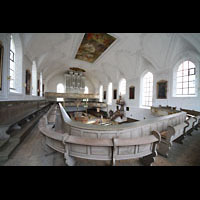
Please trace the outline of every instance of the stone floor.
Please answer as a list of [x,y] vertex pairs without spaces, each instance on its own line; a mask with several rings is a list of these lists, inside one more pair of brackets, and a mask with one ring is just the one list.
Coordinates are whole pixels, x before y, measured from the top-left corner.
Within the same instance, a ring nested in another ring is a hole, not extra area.
[[[4,163],[3,166],[66,166],[64,161],[63,154],[57,152],[53,152],[49,155],[45,150],[45,145],[42,144],[43,137],[39,132],[37,125],[36,125],[29,134],[24,140],[16,149],[12,154],[7,162]],[[152,166],[200,166],[200,129],[197,131],[193,131],[192,136],[187,136],[184,140],[184,144],[173,143],[171,150],[170,150],[168,158],[165,158],[159,155],[156,158]],[[76,166],[110,166],[110,162],[106,161],[93,161],[81,159],[76,159]],[[138,159],[130,160],[118,161],[116,162],[116,166],[142,166]],[[56,127],[57,131],[61,132],[58,125]],[[59,114],[58,117],[59,120]]]

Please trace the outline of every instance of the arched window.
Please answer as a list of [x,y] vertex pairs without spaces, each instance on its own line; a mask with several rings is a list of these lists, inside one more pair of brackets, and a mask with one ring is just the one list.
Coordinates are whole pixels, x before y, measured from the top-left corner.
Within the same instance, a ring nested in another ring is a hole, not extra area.
[[35,61],[33,61],[32,68],[32,95],[37,96],[37,69]]
[[107,103],[110,105],[112,105],[112,93],[113,95],[112,88],[112,83],[110,82],[108,86],[108,99]]
[[11,34],[10,41],[10,57],[9,74],[9,80],[10,78],[9,84],[10,92],[22,93],[22,73],[23,75],[22,66],[23,54],[22,50],[22,46],[20,36],[18,33],[13,33],[15,34]]
[[125,80],[124,78],[120,80],[119,85],[119,95],[125,95],[126,93],[126,78]]
[[103,102],[103,85],[101,85],[99,89],[99,101],[102,102]]
[[42,89],[43,83],[43,76],[41,71],[40,74],[40,95],[42,98],[43,94],[43,87]]
[[15,46],[13,37],[11,34],[10,47],[10,69],[9,67],[10,75],[10,89],[11,91],[15,91],[16,89],[16,81],[15,79],[16,75],[15,71],[16,73],[16,57]]
[[142,92],[143,96],[142,94],[142,106],[147,107],[153,106],[152,105],[153,89],[153,74],[151,72],[147,72],[144,76],[142,81],[143,81],[142,83],[143,87]]
[[85,86],[84,94],[89,94],[89,90],[87,86]]
[[62,83],[58,83],[60,84],[57,84],[57,93],[64,93],[64,85]]
[[192,96],[196,95],[196,68],[194,64],[190,61],[183,61],[179,66],[176,72],[176,95],[174,96]]

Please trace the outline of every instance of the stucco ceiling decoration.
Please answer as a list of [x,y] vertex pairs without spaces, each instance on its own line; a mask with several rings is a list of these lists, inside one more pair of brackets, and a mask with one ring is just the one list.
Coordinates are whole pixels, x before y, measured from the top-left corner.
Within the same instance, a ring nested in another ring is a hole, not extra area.
[[104,52],[105,52],[116,39],[116,38],[106,33],[85,33],[85,34],[79,48],[75,58],[76,59],[82,60],[90,63],[94,63],[102,54]]

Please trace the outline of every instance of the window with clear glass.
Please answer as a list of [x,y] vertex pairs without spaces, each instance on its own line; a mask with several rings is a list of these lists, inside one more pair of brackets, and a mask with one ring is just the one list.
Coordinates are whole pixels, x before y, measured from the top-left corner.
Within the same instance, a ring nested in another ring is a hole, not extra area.
[[37,96],[37,69],[35,61],[33,61],[32,68],[32,95]]
[[196,72],[196,68],[194,64],[190,61],[186,61],[182,63],[181,63],[179,67],[178,68],[176,75],[176,96],[182,96],[187,95],[191,96],[196,94],[195,92],[195,88]]
[[143,91],[142,106],[148,107],[152,106],[153,89],[153,74],[150,72],[148,72],[148,74],[147,72],[143,78]]
[[64,93],[64,85],[62,83],[58,83],[60,84],[57,84],[57,93]]
[[103,86],[101,85],[99,89],[99,101],[102,102],[103,102]]
[[89,90],[87,86],[85,86],[84,94],[89,94]]
[[119,95],[125,95],[126,93],[126,80],[124,79],[122,79],[119,84]]
[[113,94],[112,89],[112,83],[110,82],[108,86],[108,102],[106,102],[110,105],[112,105],[112,92]]
[[10,74],[10,90],[16,90],[15,85],[15,70],[16,72],[15,65],[16,67],[15,62],[16,61],[15,54],[15,46],[14,41],[12,36],[11,34],[10,49],[10,66],[9,70]]

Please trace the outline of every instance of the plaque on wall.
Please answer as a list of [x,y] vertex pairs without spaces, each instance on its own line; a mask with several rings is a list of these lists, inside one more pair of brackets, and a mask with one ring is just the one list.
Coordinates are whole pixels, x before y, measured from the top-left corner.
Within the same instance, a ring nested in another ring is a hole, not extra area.
[[129,99],[135,99],[135,88],[136,87],[133,86],[129,87]]
[[26,70],[26,94],[29,95],[30,95],[31,81],[31,74],[30,70]]
[[0,42],[0,90],[2,90],[2,80],[3,66],[3,51],[4,49],[1,40]]
[[157,99],[167,99],[167,82],[168,81],[162,80],[158,82],[157,83]]

